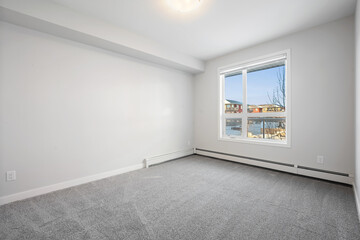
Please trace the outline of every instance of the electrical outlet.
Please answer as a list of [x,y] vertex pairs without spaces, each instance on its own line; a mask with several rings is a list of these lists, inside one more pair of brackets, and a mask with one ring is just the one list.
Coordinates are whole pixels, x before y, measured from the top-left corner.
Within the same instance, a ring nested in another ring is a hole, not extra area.
[[318,155],[317,158],[317,163],[322,164],[324,164],[324,156]]
[[188,140],[187,144],[189,147],[191,143],[190,140]]
[[7,171],[6,174],[6,181],[15,181],[16,179],[16,171]]

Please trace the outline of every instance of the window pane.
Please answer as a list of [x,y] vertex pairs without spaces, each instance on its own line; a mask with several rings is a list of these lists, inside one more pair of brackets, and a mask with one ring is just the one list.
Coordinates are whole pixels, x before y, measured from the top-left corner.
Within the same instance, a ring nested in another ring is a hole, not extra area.
[[252,118],[248,118],[248,138],[260,138],[269,139],[282,140],[286,140],[286,119],[283,117],[274,117],[260,118],[250,117]]
[[242,79],[242,75],[241,73],[239,74],[234,74],[226,76],[225,77],[225,90],[224,109],[225,113],[241,113],[243,110],[242,104],[243,98],[242,100],[243,94]]
[[247,80],[247,97],[248,111],[249,113],[270,112],[285,112],[285,65],[284,60],[280,60],[269,64],[257,66],[252,68],[248,69]]
[[228,136],[241,136],[242,132],[242,119],[240,118],[236,118],[234,119],[226,119],[226,133],[224,133]]

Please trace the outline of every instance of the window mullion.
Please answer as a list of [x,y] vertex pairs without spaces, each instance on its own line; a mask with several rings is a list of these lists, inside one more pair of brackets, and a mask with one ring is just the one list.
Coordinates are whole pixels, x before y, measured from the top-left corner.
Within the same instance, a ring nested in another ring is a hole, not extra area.
[[225,77],[223,74],[221,77],[221,90],[222,88],[221,95],[221,103],[220,105],[222,118],[221,125],[222,125],[221,134],[222,137],[225,136],[226,121],[226,117],[224,105],[225,99]]
[[245,69],[246,70],[242,70],[243,82],[242,80],[243,88],[243,107],[242,128],[242,138],[246,138],[247,136],[247,70]]

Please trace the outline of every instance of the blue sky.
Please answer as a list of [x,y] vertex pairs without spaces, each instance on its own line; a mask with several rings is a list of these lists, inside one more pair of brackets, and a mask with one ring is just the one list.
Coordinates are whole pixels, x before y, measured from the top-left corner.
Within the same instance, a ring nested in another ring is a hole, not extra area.
[[[247,104],[254,105],[262,104],[266,104],[270,103],[268,97],[268,93],[272,97],[273,90],[277,88],[278,84],[277,75],[277,71],[284,71],[284,66],[280,66],[264,70],[253,72],[247,74],[247,96],[248,94]],[[238,75],[232,76],[225,78],[225,99],[229,99],[238,101],[243,102],[242,95],[242,74]]]

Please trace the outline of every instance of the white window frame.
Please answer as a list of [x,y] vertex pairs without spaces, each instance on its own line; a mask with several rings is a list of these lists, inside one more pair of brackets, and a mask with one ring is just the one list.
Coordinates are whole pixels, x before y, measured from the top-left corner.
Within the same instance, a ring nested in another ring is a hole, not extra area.
[[[218,126],[218,140],[236,142],[267,145],[272,146],[291,147],[291,87],[290,54],[290,49],[288,49],[283,51],[252,59],[238,63],[218,68],[219,86],[218,92],[219,94],[219,103]],[[281,59],[285,59],[285,107],[286,105],[285,112],[273,112],[251,113],[247,113],[247,72],[245,70],[253,66],[264,64]],[[259,138],[247,138],[247,121],[249,117],[286,117],[286,140],[263,139]],[[242,82],[243,86],[243,109],[242,113],[237,113],[225,114],[224,100],[225,96],[225,75],[232,73],[239,73],[242,72],[243,80]],[[226,120],[231,118],[242,118],[242,136],[225,136]]]

